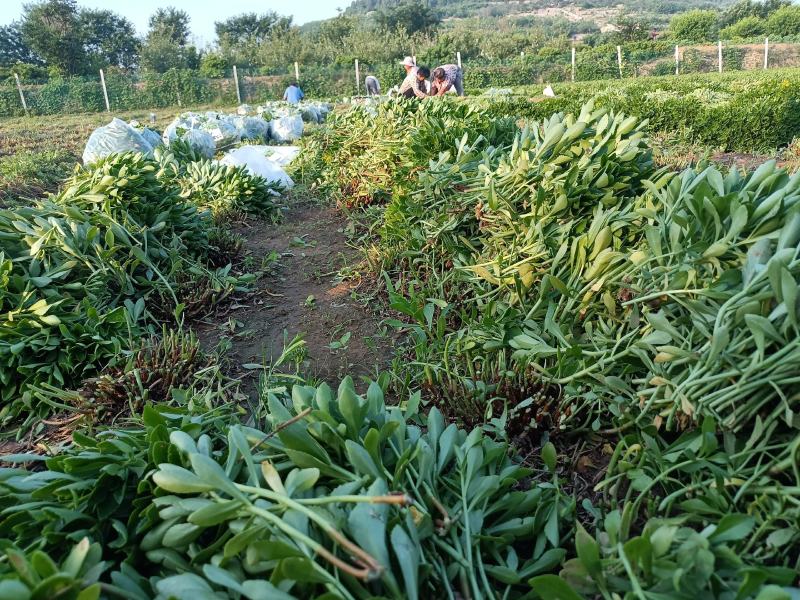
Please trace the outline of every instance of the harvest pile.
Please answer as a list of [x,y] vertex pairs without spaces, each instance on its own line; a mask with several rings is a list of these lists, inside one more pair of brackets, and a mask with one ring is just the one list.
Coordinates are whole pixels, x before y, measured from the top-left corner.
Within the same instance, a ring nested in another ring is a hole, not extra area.
[[[560,583],[549,577],[532,584],[542,597],[555,597],[565,581],[576,591],[590,594],[644,590],[688,597],[729,589],[745,598],[773,575],[783,586],[798,580],[773,573],[755,585],[745,574],[758,564],[798,570],[800,486],[798,419],[800,344],[797,322],[800,267],[800,175],[790,175],[769,161],[753,173],[723,172],[706,164],[678,173],[655,169],[644,131],[647,123],[588,104],[575,115],[557,114],[487,144],[480,129],[451,136],[438,107],[423,103],[408,120],[433,121],[420,131],[442,131],[451,145],[442,154],[406,153],[395,171],[392,156],[368,153],[378,163],[369,173],[387,171],[380,189],[392,190],[372,253],[383,265],[391,306],[405,315],[410,339],[406,380],[423,387],[448,416],[470,423],[505,421],[509,435],[568,441],[581,434],[615,445],[604,479],[595,486],[604,503],[582,515],[597,527],[597,535],[576,532],[578,560],[565,563]],[[340,181],[342,164],[328,160],[327,152],[360,143],[337,134],[336,120],[328,131],[306,147],[306,162],[319,165],[318,182]],[[707,574],[676,574],[670,584],[650,571],[653,561],[707,567]],[[363,120],[362,129],[391,129],[392,108],[380,107],[372,117],[357,109],[341,119]],[[739,558],[728,566],[730,550]],[[720,534],[725,548],[714,548]]]
[[218,246],[225,238],[216,224],[234,212],[252,212],[276,218],[275,185],[250,175],[243,168],[219,165],[207,161],[180,163],[172,154],[156,150],[157,160],[133,153],[115,154],[76,171],[58,196],[0,210],[0,237],[4,240],[0,252],[0,313],[3,319],[0,328],[0,401],[3,426],[14,425],[21,436],[35,422],[37,431],[44,426],[38,420],[64,407],[53,392],[72,389],[101,368],[125,361],[125,353],[146,331],[154,331],[164,319],[180,321],[185,310],[194,315],[208,310],[236,289],[244,288],[253,276],[231,272],[225,249]]

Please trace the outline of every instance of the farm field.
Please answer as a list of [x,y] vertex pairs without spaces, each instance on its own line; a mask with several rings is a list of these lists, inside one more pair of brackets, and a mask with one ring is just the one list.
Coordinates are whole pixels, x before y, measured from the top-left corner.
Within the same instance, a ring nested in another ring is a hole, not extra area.
[[[337,108],[324,124],[309,130],[290,169],[299,186],[273,201],[245,176],[223,194],[195,172],[193,154],[118,155],[74,173],[52,200],[14,200],[3,212],[8,279],[4,302],[23,302],[26,343],[15,347],[19,316],[5,322],[4,357],[26,380],[5,383],[4,534],[14,540],[8,554],[34,574],[20,579],[16,565],[0,584],[11,590],[89,589],[110,597],[186,597],[186,590],[212,597],[257,597],[259,585],[287,597],[383,595],[387,597],[428,597],[436,587],[451,597],[585,598],[640,589],[679,598],[685,589],[792,598],[797,580],[796,434],[793,419],[798,340],[790,306],[797,258],[796,179],[771,161],[745,172],[712,165],[658,166],[642,121],[588,103],[580,113],[530,121],[509,112],[519,99],[373,103]],[[105,248],[80,250],[92,273],[80,294],[65,253],[79,238],[43,239],[36,212],[98,229]],[[89,284],[106,263],[129,290],[117,301]],[[52,345],[55,325],[60,349],[50,372],[30,368]],[[130,243],[109,247],[110,220],[125,226]],[[74,321],[89,301],[103,307],[85,328]],[[16,264],[39,238],[22,288]],[[92,207],[102,174],[114,174],[100,193],[115,202]],[[662,157],[685,149],[667,135],[660,140]],[[76,155],[81,116],[63,146]],[[144,176],[142,183],[118,187],[122,172]],[[279,546],[286,555],[269,561],[254,558]],[[654,565],[678,573],[667,582],[652,570]]]
[[[208,159],[184,132],[149,153],[115,153],[74,170],[89,135],[108,115],[0,120],[0,339],[2,451],[0,462],[0,598],[557,598],[800,598],[800,487],[798,279],[800,275],[800,175],[795,173],[797,75],[789,70],[745,82],[744,76],[665,78],[625,83],[628,95],[609,82],[557,87],[558,98],[544,100],[531,90],[507,97],[365,101],[337,106],[320,125],[306,125],[297,156],[286,167],[295,188]],[[171,128],[177,110],[158,110],[157,131]],[[146,121],[147,112],[120,115]]]

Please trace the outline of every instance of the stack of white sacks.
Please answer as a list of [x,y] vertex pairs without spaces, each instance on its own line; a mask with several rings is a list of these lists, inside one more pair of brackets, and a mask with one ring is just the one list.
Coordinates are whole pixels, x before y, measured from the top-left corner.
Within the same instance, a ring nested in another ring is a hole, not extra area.
[[96,129],[89,138],[84,154],[84,163],[88,164],[112,153],[130,151],[143,152],[150,155],[155,147],[163,143],[168,145],[176,139],[185,141],[202,156],[212,158],[216,151],[234,146],[243,140],[285,143],[297,141],[303,134],[304,123],[322,123],[332,108],[329,104],[317,102],[305,102],[295,105],[279,102],[271,102],[254,108],[245,104],[239,107],[236,115],[210,111],[204,113],[186,112],[179,115],[168,125],[160,139],[157,133],[135,121],[127,123],[115,117],[108,125]]

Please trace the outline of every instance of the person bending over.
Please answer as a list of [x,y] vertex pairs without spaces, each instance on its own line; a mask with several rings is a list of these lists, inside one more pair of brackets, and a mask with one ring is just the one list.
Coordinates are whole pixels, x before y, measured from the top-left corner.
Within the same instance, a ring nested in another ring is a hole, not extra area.
[[375,76],[369,75],[365,78],[365,85],[368,96],[376,96],[380,95],[380,84],[378,80]]
[[[406,69],[406,76],[399,89],[398,94],[404,97],[413,97],[424,98],[428,96],[424,83],[430,75],[429,69],[416,66],[412,57],[406,57],[401,64]],[[425,74],[420,78],[420,71],[424,69]]]
[[447,64],[434,69],[433,74],[431,92],[431,96],[442,96],[453,88],[459,96],[464,96],[463,83],[463,72],[461,68],[454,64]]
[[416,78],[411,86],[404,90],[402,85],[399,94],[407,98],[424,98],[428,97],[428,78],[430,75],[430,71],[427,67],[421,66],[416,69]]

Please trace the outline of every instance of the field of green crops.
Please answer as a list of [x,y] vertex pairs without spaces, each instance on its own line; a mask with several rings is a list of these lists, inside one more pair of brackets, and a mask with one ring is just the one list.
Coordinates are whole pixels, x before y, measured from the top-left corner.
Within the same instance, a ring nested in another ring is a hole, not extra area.
[[[393,368],[373,378],[323,382],[285,368],[302,344],[295,340],[274,364],[264,366],[255,397],[246,398],[220,357],[201,348],[192,326],[252,287],[254,277],[237,258],[243,241],[228,225],[237,219],[279,220],[287,196],[241,169],[199,159],[178,142],[151,158],[128,152],[74,171],[57,194],[0,207],[0,416],[5,445],[19,450],[0,459],[0,598],[267,599],[663,599],[800,599],[800,177],[769,161],[748,172],[700,162],[682,171],[657,164],[647,123],[598,98],[545,116],[518,99],[393,101],[343,107],[305,138],[290,172],[302,189],[338,206],[349,218],[376,292],[394,312],[385,324],[401,333]],[[54,435],[69,423],[68,442]]]

